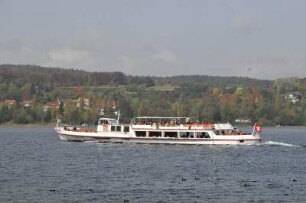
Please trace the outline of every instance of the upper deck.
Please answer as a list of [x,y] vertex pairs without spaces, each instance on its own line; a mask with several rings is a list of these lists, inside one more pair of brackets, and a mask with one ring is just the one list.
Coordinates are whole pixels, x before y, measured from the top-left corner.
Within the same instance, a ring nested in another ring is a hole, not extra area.
[[192,118],[188,117],[135,117],[134,119],[133,117],[131,124],[134,130],[135,129],[144,129],[151,130],[149,129],[170,130],[193,130],[191,129],[198,130],[209,130],[213,129],[214,125],[215,124],[209,123],[201,123]]
[[155,123],[155,124],[166,125],[173,125],[188,124],[196,122],[193,119],[189,117],[134,117],[132,120],[131,124],[134,125],[139,125],[137,124],[144,125],[151,125]]
[[206,123],[200,122],[192,118],[188,117],[136,117],[132,119],[131,126],[135,129],[144,129],[151,130],[149,129],[171,130],[176,130],[174,129],[181,130],[234,130],[235,128],[229,123],[217,123],[219,124],[211,123]]

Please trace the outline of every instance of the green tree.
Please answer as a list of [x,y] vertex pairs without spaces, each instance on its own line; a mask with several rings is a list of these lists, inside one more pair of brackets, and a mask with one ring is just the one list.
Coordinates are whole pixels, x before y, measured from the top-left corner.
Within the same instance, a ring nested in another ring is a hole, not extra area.
[[2,105],[0,109],[0,123],[2,123],[10,121],[12,118],[12,112],[10,108],[6,105]]

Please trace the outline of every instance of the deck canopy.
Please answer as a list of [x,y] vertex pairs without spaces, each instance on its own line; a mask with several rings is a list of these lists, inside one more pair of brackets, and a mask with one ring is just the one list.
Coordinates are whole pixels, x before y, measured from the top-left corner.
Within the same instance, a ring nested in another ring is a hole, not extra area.
[[118,124],[118,121],[116,119],[108,118],[99,118],[98,124],[103,124],[114,125]]
[[144,116],[140,117],[134,117],[131,122],[133,124],[144,124],[161,123],[178,124],[184,124],[192,122],[195,122],[193,118],[187,117],[165,117],[147,116]]
[[214,124],[215,129],[218,130],[222,129],[223,130],[225,129],[232,130],[235,128],[229,123],[220,123],[218,124]]

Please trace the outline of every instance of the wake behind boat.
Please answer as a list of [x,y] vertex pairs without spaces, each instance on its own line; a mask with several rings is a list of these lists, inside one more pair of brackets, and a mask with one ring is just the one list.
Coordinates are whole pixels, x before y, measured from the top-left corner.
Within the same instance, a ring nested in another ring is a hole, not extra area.
[[233,127],[230,123],[207,123],[191,122],[189,117],[135,117],[130,124],[119,124],[119,116],[118,119],[108,118],[100,118],[95,129],[84,126],[60,126],[59,122],[55,128],[61,140],[70,141],[96,141],[103,142],[126,143],[166,144],[226,144],[230,145],[247,144],[255,144],[261,141],[260,135],[261,127],[255,124],[252,133],[245,133],[238,129]]

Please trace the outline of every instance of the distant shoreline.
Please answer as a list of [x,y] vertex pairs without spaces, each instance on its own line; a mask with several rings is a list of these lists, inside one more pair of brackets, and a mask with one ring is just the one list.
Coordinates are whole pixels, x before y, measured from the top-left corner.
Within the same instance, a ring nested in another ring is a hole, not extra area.
[[31,126],[35,127],[38,126],[36,127],[43,126],[54,126],[57,124],[55,123],[42,123],[44,124],[40,123],[34,123],[24,124],[8,123],[2,123],[1,122],[0,127],[5,126],[5,127],[8,126],[8,127],[10,126],[14,127],[12,126]]

